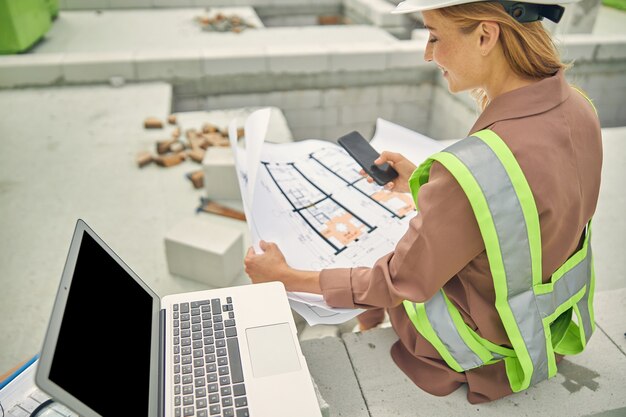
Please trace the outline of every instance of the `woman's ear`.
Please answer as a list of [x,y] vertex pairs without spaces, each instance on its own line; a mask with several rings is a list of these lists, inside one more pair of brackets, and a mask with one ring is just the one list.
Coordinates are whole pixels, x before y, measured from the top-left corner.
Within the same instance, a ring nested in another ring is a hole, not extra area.
[[498,41],[500,33],[500,27],[498,23],[491,21],[482,21],[479,27],[480,41],[480,45],[481,54],[484,56],[488,55],[493,49],[496,45]]

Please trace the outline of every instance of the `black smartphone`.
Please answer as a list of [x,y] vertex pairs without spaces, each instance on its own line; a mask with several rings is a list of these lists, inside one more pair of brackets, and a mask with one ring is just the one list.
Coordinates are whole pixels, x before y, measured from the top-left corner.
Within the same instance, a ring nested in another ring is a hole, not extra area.
[[359,132],[353,131],[339,138],[338,142],[348,153],[364,170],[378,185],[384,185],[399,176],[397,171],[387,163],[380,165],[373,164],[380,155]]

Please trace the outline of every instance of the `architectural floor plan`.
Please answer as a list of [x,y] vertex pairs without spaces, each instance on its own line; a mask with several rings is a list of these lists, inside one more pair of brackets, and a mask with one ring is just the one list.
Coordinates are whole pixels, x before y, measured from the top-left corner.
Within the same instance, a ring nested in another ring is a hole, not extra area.
[[[247,219],[255,251],[260,250],[257,243],[261,240],[277,243],[290,267],[303,270],[318,270],[329,268],[371,267],[378,259],[392,251],[408,228],[410,220],[417,214],[411,194],[389,191],[374,183],[369,183],[360,174],[360,167],[341,147],[329,141],[313,140],[277,144],[265,142],[269,113],[262,110],[254,113],[247,119],[245,127],[245,146],[238,145],[236,131],[232,123],[230,137]],[[342,322],[358,314],[359,310],[334,309],[327,306],[321,296],[315,294],[289,293],[290,304],[312,324],[323,323],[329,324]],[[379,120],[386,135],[408,147],[404,154],[418,150],[416,155],[406,157],[417,163],[442,147],[432,140],[393,124]]]

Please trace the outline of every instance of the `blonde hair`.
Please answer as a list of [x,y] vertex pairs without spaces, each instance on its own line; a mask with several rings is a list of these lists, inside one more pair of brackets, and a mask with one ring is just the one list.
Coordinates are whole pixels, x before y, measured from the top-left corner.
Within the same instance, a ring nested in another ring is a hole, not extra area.
[[[487,1],[482,1],[443,8],[435,10],[442,16],[458,24],[462,33],[470,33],[476,29],[481,21],[492,21],[498,23],[500,28],[499,38],[505,58],[513,71],[519,76],[532,79],[542,79],[553,75],[559,70],[566,69],[571,66],[562,62],[557,49],[550,35],[540,21],[521,24],[508,14],[500,3]],[[471,93],[483,111],[490,101],[483,89],[475,89]]]

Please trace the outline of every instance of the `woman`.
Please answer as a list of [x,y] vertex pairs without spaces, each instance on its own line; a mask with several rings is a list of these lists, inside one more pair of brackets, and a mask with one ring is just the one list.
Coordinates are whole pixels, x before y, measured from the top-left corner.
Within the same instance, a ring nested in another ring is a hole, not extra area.
[[[392,358],[414,383],[431,394],[445,396],[467,383],[469,403],[488,402],[522,390],[556,373],[556,357],[581,351],[594,328],[589,316],[593,298],[593,276],[589,243],[590,223],[598,198],[602,157],[600,124],[592,104],[579,91],[568,85],[564,77],[565,68],[540,20],[542,16],[558,21],[562,12],[561,6],[495,2],[447,2],[445,6],[417,0],[400,3],[397,12],[422,11],[424,23],[430,34],[423,58],[439,66],[451,92],[472,91],[483,111],[467,137],[442,154],[435,155],[418,169],[399,154],[383,152],[377,163],[390,162],[401,175],[386,188],[414,194],[419,212],[393,251],[380,259],[370,268],[363,267],[302,271],[290,269],[276,244],[261,241],[262,255],[249,250],[245,260],[246,271],[254,283],[279,279],[289,291],[319,292],[330,306],[370,309],[359,317],[361,329],[368,329],[382,322],[385,308],[399,340],[391,348]],[[560,285],[578,280],[574,291],[567,293]],[[458,162],[464,158],[477,161],[469,169]],[[576,313],[580,327],[572,323],[571,315]],[[502,184],[514,184],[505,192]],[[447,324],[441,318],[449,313]]]

